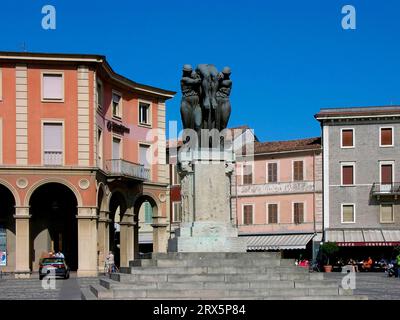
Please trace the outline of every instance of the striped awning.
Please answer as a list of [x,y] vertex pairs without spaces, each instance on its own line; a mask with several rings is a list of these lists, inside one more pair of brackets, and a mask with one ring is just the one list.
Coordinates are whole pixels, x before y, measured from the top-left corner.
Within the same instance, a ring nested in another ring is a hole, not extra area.
[[314,234],[281,234],[277,235],[263,235],[245,236],[241,236],[247,240],[247,249],[252,251],[261,250],[286,250],[301,249],[305,249],[309,241],[313,238]]
[[396,245],[400,240],[400,230],[394,230],[372,229],[336,229],[334,230],[327,230],[325,236],[325,240],[331,242],[337,242],[339,246],[354,245],[362,246],[375,245],[389,245],[387,246]]

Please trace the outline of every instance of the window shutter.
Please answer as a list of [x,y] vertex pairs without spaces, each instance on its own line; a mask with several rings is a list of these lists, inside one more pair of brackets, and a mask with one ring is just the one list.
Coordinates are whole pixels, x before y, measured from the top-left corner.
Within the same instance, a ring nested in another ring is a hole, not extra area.
[[393,205],[391,204],[382,204],[381,207],[381,221],[384,222],[393,222]]
[[392,145],[392,128],[382,128],[381,131],[381,145]]
[[295,167],[293,168],[294,174],[294,180],[297,181],[302,181],[303,179],[303,161],[294,161],[293,166]]
[[46,99],[62,100],[63,98],[63,78],[61,74],[43,74],[43,98]]
[[270,224],[274,224],[278,223],[278,219],[277,204],[269,204],[268,207],[268,223]]
[[381,165],[381,184],[392,184],[393,181],[392,176],[392,165],[390,164],[388,165]]
[[268,182],[273,183],[273,182],[277,182],[277,163],[269,163],[268,166]]
[[243,165],[243,184],[252,184],[252,166],[250,165]]
[[296,224],[300,224],[304,222],[304,204],[302,203],[294,203],[294,223]]
[[353,141],[353,130],[342,130],[342,146],[345,147],[350,147],[354,146]]
[[244,219],[243,223],[246,225],[249,225],[253,223],[252,218],[252,211],[253,207],[250,205],[246,205],[243,207],[244,213]]
[[145,202],[144,204],[145,208],[145,223],[150,224],[148,223],[152,223],[152,207],[150,203],[149,202]]
[[352,205],[344,205],[343,208],[343,222],[354,222],[354,206]]
[[354,183],[354,171],[353,173],[354,167],[352,166],[344,166],[342,167],[343,173],[342,171],[343,181],[343,185],[353,185]]
[[44,151],[51,151],[62,152],[63,150],[63,141],[62,128],[62,124],[58,123],[45,123],[43,127],[44,132],[43,133],[43,143]]
[[140,164],[144,165],[145,168],[149,168],[150,166],[150,161],[149,156],[150,158],[149,151],[150,147],[148,146],[141,145],[140,148]]
[[181,217],[181,202],[174,202],[173,205],[174,214],[173,219],[174,222],[180,222],[182,218]]

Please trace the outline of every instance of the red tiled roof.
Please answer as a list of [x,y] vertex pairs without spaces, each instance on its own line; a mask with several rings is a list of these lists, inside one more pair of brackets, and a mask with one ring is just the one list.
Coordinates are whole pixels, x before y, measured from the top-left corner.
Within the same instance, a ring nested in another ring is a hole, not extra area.
[[255,154],[268,153],[291,151],[310,150],[314,150],[321,149],[321,137],[315,137],[313,138],[299,139],[295,140],[283,141],[265,142],[261,143],[256,141],[254,147]]
[[359,107],[343,108],[321,109],[319,113],[317,113],[314,117],[317,119],[328,117],[335,117],[340,116],[344,117],[349,116],[349,117],[360,116],[368,116],[391,115],[396,115],[400,114],[400,106],[376,106],[372,107]]

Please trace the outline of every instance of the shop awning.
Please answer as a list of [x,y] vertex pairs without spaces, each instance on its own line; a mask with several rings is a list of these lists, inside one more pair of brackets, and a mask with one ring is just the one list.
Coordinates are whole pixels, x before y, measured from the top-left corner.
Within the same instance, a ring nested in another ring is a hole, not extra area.
[[395,246],[400,245],[400,230],[367,229],[337,229],[333,230],[326,230],[325,241],[336,242],[340,246]]
[[243,236],[241,237],[246,239],[247,243],[247,249],[252,251],[261,250],[286,250],[301,249],[305,249],[309,241],[313,238],[314,234],[280,234],[278,235],[263,235]]

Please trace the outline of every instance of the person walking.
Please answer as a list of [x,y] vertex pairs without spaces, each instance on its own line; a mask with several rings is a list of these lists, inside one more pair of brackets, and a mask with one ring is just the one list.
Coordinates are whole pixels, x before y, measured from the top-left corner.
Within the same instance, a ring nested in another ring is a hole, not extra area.
[[106,257],[106,267],[107,273],[110,273],[114,272],[115,268],[115,263],[114,256],[112,251],[110,251],[108,255]]

